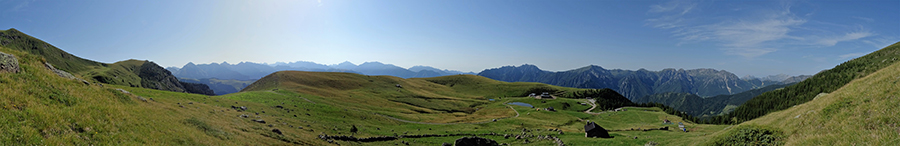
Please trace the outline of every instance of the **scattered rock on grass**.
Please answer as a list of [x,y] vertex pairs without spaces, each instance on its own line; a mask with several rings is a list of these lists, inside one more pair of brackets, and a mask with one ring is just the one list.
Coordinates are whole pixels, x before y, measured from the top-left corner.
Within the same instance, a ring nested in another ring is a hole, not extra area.
[[280,135],[284,134],[278,129],[274,129],[271,131]]
[[262,123],[265,124],[266,122],[264,120],[260,119],[253,119],[255,120],[251,120],[258,123]]

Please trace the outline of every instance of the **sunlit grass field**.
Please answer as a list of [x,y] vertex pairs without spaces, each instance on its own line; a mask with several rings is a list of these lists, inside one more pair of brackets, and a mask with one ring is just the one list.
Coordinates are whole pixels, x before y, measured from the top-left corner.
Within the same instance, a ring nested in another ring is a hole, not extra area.
[[854,81],[831,93],[821,94],[812,101],[792,107],[786,110],[772,113],[754,120],[743,123],[740,125],[765,125],[782,130],[786,134],[785,145],[900,145],[900,116],[897,112],[900,108],[900,92],[896,89],[900,89],[900,63],[896,63],[865,77]]
[[[319,139],[320,135],[341,135],[361,138],[382,136],[445,135],[449,134],[478,135],[511,145],[556,145],[555,141],[543,137],[557,137],[567,145],[642,145],[652,143],[664,145],[694,145],[713,144],[730,136],[741,135],[733,129],[762,127],[775,131],[784,136],[775,136],[776,144],[799,145],[900,145],[900,120],[896,114],[898,102],[897,86],[900,81],[900,64],[896,64],[853,82],[833,93],[823,94],[810,102],[736,126],[695,124],[665,113],[658,108],[625,107],[626,111],[606,111],[595,109],[599,114],[583,113],[592,106],[586,99],[537,99],[523,96],[537,88],[555,90],[554,94],[563,95],[586,89],[567,88],[537,83],[513,83],[497,81],[474,75],[459,75],[429,78],[406,79],[387,76],[369,76],[347,73],[328,73],[285,71],[272,74],[249,86],[241,92],[219,96],[211,96],[165,91],[111,84],[87,84],[57,76],[43,66],[44,57],[20,51],[0,47],[0,51],[14,55],[18,58],[21,69],[20,73],[0,73],[0,134],[0,145],[336,145],[438,145],[451,142],[463,136],[442,136],[422,138],[401,137],[396,140],[372,142],[357,142]],[[583,126],[588,121],[596,122],[615,138],[585,138]],[[129,60],[103,67],[97,67],[96,74],[114,70],[127,71],[129,66],[137,66],[141,61]],[[534,108],[507,104],[513,102],[530,103]],[[689,132],[682,132],[677,127],[679,122],[683,122]],[[121,75],[123,82],[141,82]],[[644,130],[668,126],[669,130]],[[247,107],[246,111],[231,107]],[[673,124],[662,123],[668,118]],[[350,127],[355,127],[359,130],[353,133]],[[551,106],[557,111],[546,111]],[[519,140],[514,136],[527,136]]]
[[[636,128],[655,128],[674,125],[662,125],[662,119],[681,121],[678,117],[665,114],[654,108],[632,108],[624,112],[609,112],[598,115],[582,113],[591,106],[581,104],[585,99],[569,99],[543,100],[517,96],[533,87],[550,87],[565,92],[579,90],[534,83],[509,83],[495,81],[475,76],[456,76],[416,79],[405,79],[383,76],[367,76],[352,74],[340,74],[319,83],[333,83],[337,80],[348,80],[334,86],[322,86],[315,84],[295,84],[285,87],[279,86],[219,96],[210,96],[104,84],[86,85],[80,82],[59,77],[42,67],[42,57],[4,48],[0,50],[17,56],[22,69],[21,73],[0,73],[2,109],[0,113],[2,132],[0,140],[9,145],[144,145],[276,145],[289,144],[312,145],[328,145],[329,141],[318,139],[318,135],[351,135],[357,137],[430,134],[479,134],[496,133],[496,136],[485,136],[501,143],[524,144],[525,139],[505,138],[501,135],[521,135],[524,129],[529,129],[527,135],[547,135],[561,138],[567,145],[620,144],[642,144],[652,141],[663,143],[680,141],[669,137],[690,137],[707,132],[702,131],[685,133],[676,131],[632,131],[610,132],[616,138],[606,139],[584,138],[583,125],[588,120],[597,122],[606,129],[617,130]],[[400,138],[399,140],[363,143],[340,141],[333,142],[344,145],[381,145],[405,142],[415,145],[436,145],[446,142],[451,143],[462,136],[423,138]],[[507,104],[509,102],[527,102],[538,108],[555,107],[558,111],[554,112]],[[555,143],[549,140],[539,140],[532,137],[527,145],[546,145]],[[688,124],[689,126],[717,129],[722,126]],[[246,106],[248,111],[238,111],[230,106]],[[392,119],[387,116],[422,123],[409,123]],[[328,79],[331,73],[321,73],[324,79]],[[350,132],[351,126],[357,127],[360,131]],[[265,124],[250,120],[263,119]],[[122,89],[131,93],[124,93],[115,89]],[[560,129],[561,133],[547,129]],[[277,134],[273,129],[277,129],[283,134]],[[346,87],[357,83],[355,88]],[[681,142],[692,142],[684,138]]]

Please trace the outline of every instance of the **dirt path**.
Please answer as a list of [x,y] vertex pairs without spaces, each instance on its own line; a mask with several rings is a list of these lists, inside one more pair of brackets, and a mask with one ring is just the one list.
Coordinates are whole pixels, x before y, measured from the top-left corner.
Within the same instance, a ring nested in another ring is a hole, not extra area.
[[510,109],[516,112],[516,115],[512,117],[507,117],[495,119],[490,120],[481,122],[459,123],[435,123],[421,122],[405,120],[393,117],[386,115],[375,113],[373,114],[377,115],[390,119],[402,122],[419,124],[436,125],[448,125],[467,124],[482,124],[486,123],[495,122],[495,120],[499,120],[498,121],[502,119],[513,118],[519,117],[519,112],[511,107],[512,106],[507,105]]
[[598,106],[595,104],[595,100],[593,99],[588,99],[587,102],[589,104],[593,107],[589,109],[584,111],[584,113],[592,114],[593,115],[597,115],[603,113],[605,113],[605,110],[604,112],[600,112],[596,113],[592,112],[590,112]]

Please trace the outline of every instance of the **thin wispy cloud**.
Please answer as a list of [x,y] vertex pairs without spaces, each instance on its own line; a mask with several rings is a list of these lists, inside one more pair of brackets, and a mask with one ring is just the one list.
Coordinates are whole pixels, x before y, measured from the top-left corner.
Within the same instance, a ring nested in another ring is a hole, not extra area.
[[[781,9],[758,10],[742,15],[722,17],[713,13],[693,12],[705,16],[684,15],[697,10],[697,3],[685,1],[674,1],[668,3],[650,6],[648,13],[657,17],[646,19],[647,25],[655,28],[672,30],[671,34],[682,42],[678,45],[685,43],[709,42],[718,45],[725,54],[742,56],[752,58],[778,51],[781,48],[797,45],[806,46],[833,46],[841,42],[852,41],[876,35],[872,32],[861,30],[843,33],[836,33],[830,30],[822,31],[812,31],[803,27],[811,20],[793,13],[790,4],[783,4]],[[722,18],[715,21],[701,21],[706,18]],[[861,21],[871,21],[860,17]]]
[[869,18],[865,17],[864,17],[855,16],[851,18],[862,20],[866,22],[871,23],[875,21],[873,18]]
[[833,46],[837,44],[839,42],[856,40],[867,37],[876,35],[868,31],[858,31],[856,32],[852,32],[844,34],[846,35],[840,36],[831,36],[833,37],[819,39],[817,43],[821,45],[828,46]]
[[34,1],[35,0],[23,0],[14,7],[9,10],[12,11],[16,12],[24,10],[30,3]]
[[861,41],[865,43],[871,45],[876,48],[881,48],[897,43],[898,40],[900,40],[900,37],[883,37],[885,36],[881,37],[872,38],[865,40],[863,40]]
[[648,24],[652,25],[653,27],[667,29],[679,27],[683,26],[685,21],[683,17],[686,14],[690,13],[697,5],[694,3],[683,1],[674,1],[664,4],[650,6],[649,13],[662,13],[663,15],[659,17],[655,18],[647,19]]
[[868,54],[868,52],[861,52],[857,53],[853,53],[845,54],[839,56],[839,60],[844,60],[852,58],[855,58]]

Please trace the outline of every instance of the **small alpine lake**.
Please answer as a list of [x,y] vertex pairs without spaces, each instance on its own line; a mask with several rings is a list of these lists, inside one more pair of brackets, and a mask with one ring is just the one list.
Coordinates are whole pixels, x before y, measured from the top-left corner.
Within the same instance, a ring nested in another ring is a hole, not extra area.
[[506,104],[516,105],[523,106],[531,108],[533,108],[535,107],[530,104],[521,102],[511,102]]

